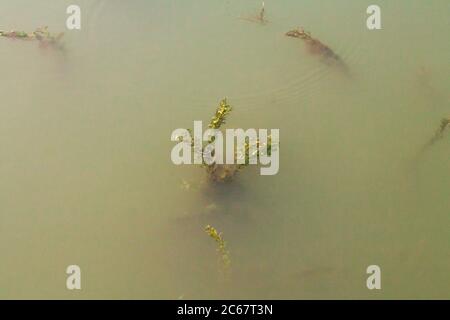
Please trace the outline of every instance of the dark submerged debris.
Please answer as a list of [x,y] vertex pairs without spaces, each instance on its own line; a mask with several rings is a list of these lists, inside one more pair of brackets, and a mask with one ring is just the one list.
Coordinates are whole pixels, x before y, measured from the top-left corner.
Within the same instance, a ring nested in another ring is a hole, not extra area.
[[4,31],[0,30],[0,36],[6,38],[23,40],[32,41],[38,41],[41,47],[52,47],[61,50],[65,49],[61,41],[65,33],[60,33],[56,35],[51,34],[48,30],[47,26],[44,27],[38,28],[33,32],[29,33],[22,31]]
[[423,149],[428,149],[426,148],[430,147],[440,140],[444,137],[444,133],[449,126],[450,128],[450,118],[443,118],[441,121],[440,125],[433,137],[432,137],[424,147]]
[[258,15],[249,16],[245,17],[240,17],[241,20],[250,21],[248,22],[258,23],[264,25],[268,23],[269,22],[265,17],[266,13],[265,10],[265,4],[266,3],[262,2],[262,7]]
[[307,44],[308,50],[311,54],[321,56],[327,64],[333,64],[337,65],[347,72],[348,68],[344,61],[329,47],[321,42],[321,41],[317,39],[312,37],[310,32],[305,31],[302,27],[286,32],[286,36],[297,38],[302,40]]
[[206,170],[211,181],[213,182],[217,182],[221,183],[226,182],[230,182],[235,176],[241,168],[239,165],[229,164],[211,164],[213,165],[208,165],[206,166]]

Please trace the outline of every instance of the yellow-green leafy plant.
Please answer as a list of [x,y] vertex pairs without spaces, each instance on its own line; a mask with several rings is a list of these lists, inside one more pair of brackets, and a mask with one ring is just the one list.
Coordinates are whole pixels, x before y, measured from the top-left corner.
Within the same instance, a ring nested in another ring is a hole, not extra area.
[[220,103],[216,111],[214,116],[212,117],[208,126],[209,128],[214,129],[219,129],[225,122],[226,118],[231,111],[232,111],[232,107],[227,103],[227,99],[225,97]]
[[226,243],[222,236],[222,233],[220,233],[213,227],[209,225],[208,224],[205,228],[205,232],[216,242],[217,246],[217,251],[219,255],[219,259],[222,272],[226,274],[230,271],[231,267],[231,263],[230,254],[227,248]]
[[[215,164],[217,163],[208,164],[203,160],[202,166],[205,168],[211,181],[216,182],[228,182],[232,180],[239,171],[250,164],[250,159],[254,157],[259,157],[264,151],[267,155],[271,156],[272,147],[271,136],[268,136],[268,140],[266,144],[262,144],[259,140],[253,141],[246,141],[243,155],[235,152],[234,159],[235,164]],[[208,128],[218,130],[224,125],[229,115],[233,109],[231,105],[228,103],[226,97],[220,101],[214,115],[209,122]],[[202,145],[200,152],[203,153],[206,146],[214,141],[214,137],[211,137],[207,143]],[[237,164],[237,159],[245,158],[244,164]],[[194,149],[194,141],[192,140],[191,145]],[[255,149],[250,147],[255,146]],[[256,151],[251,152],[252,149]]]

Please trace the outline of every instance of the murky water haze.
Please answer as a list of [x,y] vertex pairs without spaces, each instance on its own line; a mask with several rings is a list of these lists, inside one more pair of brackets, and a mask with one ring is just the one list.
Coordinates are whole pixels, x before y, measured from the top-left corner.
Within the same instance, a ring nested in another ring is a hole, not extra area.
[[[365,26],[366,8],[374,1],[266,1],[268,24],[264,26],[237,19],[240,15],[258,14],[260,1],[78,1],[82,9],[82,31],[65,30],[66,8],[71,1],[1,1],[0,29],[32,30],[46,24],[52,32],[65,31],[65,53],[42,49],[36,43],[0,39],[0,55],[2,59],[0,139],[0,298],[293,298],[450,298],[449,201],[450,179],[448,135],[419,158],[419,149],[434,134],[442,117],[449,117],[449,1],[381,1],[383,30],[369,32]],[[228,128],[280,128],[280,173],[275,176],[260,176],[256,168],[245,169],[229,187],[209,188],[202,168],[173,165],[170,160],[170,132],[179,127],[191,128],[194,120],[208,121],[221,98],[226,96],[234,109],[227,124]],[[284,36],[285,32],[301,25],[333,49],[349,65],[350,77],[307,53],[303,41]],[[231,253],[232,273],[228,279],[220,279],[214,242],[202,230],[209,223],[222,232]],[[83,291],[75,293],[65,289],[65,267],[73,263],[81,266]],[[382,267],[382,291],[375,293],[366,289],[366,267],[374,263]]]

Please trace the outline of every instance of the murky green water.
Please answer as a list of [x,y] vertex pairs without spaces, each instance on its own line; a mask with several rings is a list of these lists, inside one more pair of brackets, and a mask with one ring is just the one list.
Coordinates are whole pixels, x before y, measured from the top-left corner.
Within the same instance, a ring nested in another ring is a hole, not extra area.
[[[270,23],[264,26],[237,19],[241,15],[258,14],[261,1],[155,1],[77,1],[82,10],[82,31],[65,30],[67,1],[0,0],[0,29],[32,30],[45,24],[54,32],[65,31],[66,54],[38,47],[37,43],[0,39],[1,74],[0,83],[0,298],[188,298],[450,298],[450,166],[450,134],[417,157],[419,150],[433,135],[442,117],[449,117],[449,1],[330,1],[266,1],[266,13]],[[227,126],[233,128],[280,128],[280,173],[275,176],[262,176],[253,168],[243,171],[230,186],[209,188],[202,168],[172,165],[170,133],[178,127],[192,127],[194,120],[208,121],[220,99],[226,95],[234,109]],[[283,33],[301,25],[332,48],[348,65],[352,76],[348,77],[309,54],[301,40],[288,38]],[[232,273],[226,280],[219,276],[215,245],[202,229],[209,223],[222,232],[231,254]],[[382,30],[370,31],[366,28],[366,7],[376,2],[382,8]],[[82,271],[82,291],[66,290],[66,266],[78,264]],[[366,288],[366,266],[378,264],[382,271],[382,290],[374,292]]]

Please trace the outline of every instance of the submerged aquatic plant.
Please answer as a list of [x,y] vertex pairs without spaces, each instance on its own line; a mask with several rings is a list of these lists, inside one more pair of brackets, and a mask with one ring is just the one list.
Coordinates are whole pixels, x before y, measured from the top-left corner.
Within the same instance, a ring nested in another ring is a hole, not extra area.
[[232,111],[232,107],[227,103],[227,99],[225,97],[220,103],[217,109],[208,126],[211,129],[219,129],[225,122],[226,118],[231,111]]
[[30,40],[34,38],[34,34],[32,33],[27,33],[23,31],[11,31],[7,32],[7,31],[0,30],[0,36],[9,38],[26,39]]
[[22,31],[4,31],[0,30],[0,37],[15,39],[34,41],[38,41],[41,47],[48,47],[50,46],[60,50],[65,49],[61,41],[61,40],[65,33],[60,33],[56,35],[51,34],[48,30],[48,26],[38,28],[33,32],[29,33]]
[[[216,164],[217,163],[209,164],[204,163],[203,166],[205,167],[209,177],[212,181],[219,182],[223,182],[230,181],[234,177],[238,170],[238,165]],[[211,130],[212,129],[218,130],[226,121],[227,116],[229,115],[233,108],[228,103],[226,98],[221,100],[221,101],[215,112],[214,116],[212,117],[208,126]],[[214,137],[210,137],[209,143],[213,142]],[[203,153],[203,147],[202,150]]]
[[449,126],[450,128],[450,118],[443,118],[441,121],[440,125],[433,137],[432,137],[424,147],[423,149],[425,149],[433,145],[444,137],[444,133]]
[[258,15],[249,16],[245,17],[240,17],[240,19],[245,20],[251,22],[262,24],[264,25],[268,23],[269,22],[265,17],[265,4],[266,3],[262,2],[262,6],[260,11]]
[[218,182],[220,183],[227,182],[231,181],[238,172],[241,169],[239,165],[230,164],[211,164],[213,165],[208,165],[206,166],[206,170],[211,181],[214,182]]
[[[259,157],[264,153],[268,155],[269,156],[271,156],[272,148],[272,139],[270,135],[269,135],[267,140],[268,140],[266,144],[262,144],[259,139],[251,143],[252,142],[246,141],[245,143],[244,154],[239,156],[241,157],[239,158],[245,158],[244,164],[240,164],[240,168],[242,168],[250,164],[250,161],[252,158]],[[252,152],[252,144],[256,145],[255,146],[254,150]]]
[[222,236],[222,233],[220,233],[213,227],[209,225],[208,224],[205,228],[205,232],[216,242],[217,246],[217,251],[219,255],[220,262],[221,268],[224,273],[228,273],[229,272],[231,267],[231,263],[230,254],[227,248],[226,243]]
[[[210,164],[206,163],[204,157],[202,165],[206,170],[211,181],[216,182],[230,182],[239,171],[250,164],[253,157],[260,157],[264,153],[270,156],[272,151],[272,143],[270,134],[267,138],[267,143],[263,144],[258,139],[255,141],[245,141],[244,151],[240,152],[234,151],[234,164],[220,164],[214,163]],[[226,98],[221,100],[221,101],[209,123],[208,128],[218,130],[224,125],[229,115],[233,109],[231,105],[228,103]],[[202,147],[195,151],[195,143],[194,139],[189,141],[191,148],[194,148],[194,152],[205,154],[205,149],[207,145],[213,143],[215,138],[212,136],[208,140],[206,145],[200,142],[197,143]],[[183,141],[184,137],[179,137],[179,141]],[[192,130],[189,131],[192,137]]]
[[302,28],[298,28],[287,32],[285,35],[291,37],[298,38],[304,41],[306,44],[310,53],[316,55],[318,55],[322,57],[326,63],[331,63],[337,65],[345,71],[348,72],[348,68],[344,61],[328,46],[324,44],[319,40],[311,36],[311,33],[306,31]]

